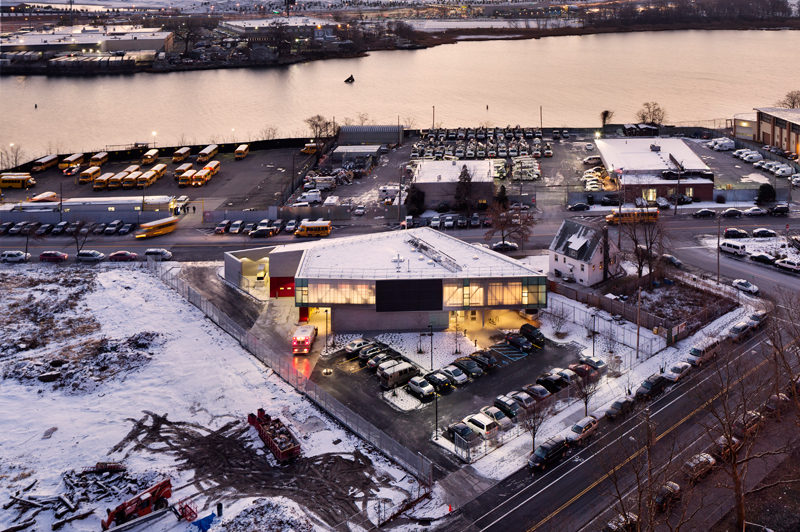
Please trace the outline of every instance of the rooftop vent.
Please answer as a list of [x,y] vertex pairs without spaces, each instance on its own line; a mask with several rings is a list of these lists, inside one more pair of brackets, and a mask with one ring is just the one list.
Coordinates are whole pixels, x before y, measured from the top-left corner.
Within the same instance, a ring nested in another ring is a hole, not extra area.
[[651,144],[650,146],[650,150],[654,152],[660,152],[661,150],[661,149],[660,145],[655,144]]

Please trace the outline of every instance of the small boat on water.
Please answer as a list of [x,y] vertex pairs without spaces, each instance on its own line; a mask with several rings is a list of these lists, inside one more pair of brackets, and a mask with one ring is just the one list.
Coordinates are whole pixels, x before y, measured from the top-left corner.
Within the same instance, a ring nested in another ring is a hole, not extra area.
[[353,75],[350,75],[345,81],[345,83],[353,83],[355,80]]

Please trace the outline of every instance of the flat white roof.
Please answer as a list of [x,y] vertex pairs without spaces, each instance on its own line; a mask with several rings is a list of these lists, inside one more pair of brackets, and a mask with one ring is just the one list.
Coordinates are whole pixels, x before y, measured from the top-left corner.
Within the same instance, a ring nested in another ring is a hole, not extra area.
[[[619,177],[620,184],[625,185],[670,185],[678,187],[678,179],[664,179],[659,176],[651,174],[626,174]],[[712,184],[714,183],[711,179],[692,177],[682,177],[680,183],[684,185],[699,184]]]
[[248,20],[239,20],[225,21],[226,25],[232,27],[239,27],[244,29],[251,28],[267,27],[280,25],[295,26],[329,26],[335,23],[330,20],[302,17],[275,17],[271,18]]
[[471,174],[473,182],[493,182],[493,164],[491,160],[471,161],[421,161],[417,166],[414,181],[420,183],[447,182],[453,183],[457,182],[461,173],[463,166],[467,166]]
[[[638,137],[616,139],[597,139],[595,142],[604,164],[610,173],[615,171],[619,174],[658,174],[666,170],[677,170],[676,166],[670,159],[670,154],[682,164],[686,170],[709,170],[708,166],[702,161],[682,139]],[[660,146],[660,151],[655,151],[650,148],[654,145]]]
[[317,241],[304,254],[294,277],[304,279],[362,279],[366,280],[501,277],[528,277],[545,275],[539,271],[494,251],[467,243],[443,232],[427,227],[403,230]]
[[74,27],[59,28],[46,32],[33,32],[23,35],[13,36],[0,40],[3,45],[28,45],[87,44],[97,44],[101,41],[118,40],[147,40],[148,37],[152,39],[165,39],[172,33],[162,31],[158,28],[143,28],[131,26],[108,26],[106,31],[98,27],[89,27],[78,26]]
[[794,109],[771,107],[766,108],[755,108],[755,110],[787,121],[796,124],[800,125],[800,109]]

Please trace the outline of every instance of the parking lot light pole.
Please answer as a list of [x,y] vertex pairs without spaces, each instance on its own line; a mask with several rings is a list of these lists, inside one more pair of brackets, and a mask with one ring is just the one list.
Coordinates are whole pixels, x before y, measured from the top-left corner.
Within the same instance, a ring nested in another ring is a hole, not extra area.
[[[434,438],[437,442],[438,440],[438,391],[434,388],[435,404],[435,434]],[[435,370],[434,369],[433,356],[433,337],[432,324],[429,324],[429,331],[428,336],[430,337],[431,367],[431,371]]]
[[326,309],[325,312],[325,318],[326,324],[325,322],[326,328],[325,345],[324,354],[327,355],[328,346],[329,342],[328,333],[329,335],[328,322],[328,309]]
[[717,253],[717,285],[721,284],[720,283],[720,247],[721,225],[721,215],[717,215],[718,225],[718,230]]

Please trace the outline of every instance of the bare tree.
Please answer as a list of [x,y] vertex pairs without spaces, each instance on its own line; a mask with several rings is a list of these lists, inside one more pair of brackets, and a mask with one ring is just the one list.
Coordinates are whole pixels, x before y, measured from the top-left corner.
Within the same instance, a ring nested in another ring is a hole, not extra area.
[[530,408],[526,409],[522,415],[520,421],[521,425],[530,435],[532,439],[532,451],[536,450],[536,437],[541,429],[543,424],[552,413],[553,409],[553,403],[548,400],[543,401],[534,401]]
[[655,125],[662,125],[666,120],[666,111],[656,102],[645,102],[640,110],[636,114],[636,119],[639,123]]
[[0,167],[7,169],[14,168],[20,165],[25,153],[25,152],[21,145],[17,144],[11,144],[7,147],[3,146],[0,150]]
[[357,113],[356,118],[358,125],[371,125],[375,123],[371,118],[368,113],[364,112],[361,112]]
[[269,125],[264,125],[259,132],[259,136],[261,140],[271,140],[277,138],[278,130],[277,126]]
[[188,137],[185,133],[181,133],[179,137],[178,136],[178,140],[177,144],[182,147],[187,145],[188,141]]
[[484,240],[488,242],[498,233],[504,243],[509,240],[521,245],[528,241],[532,235],[536,222],[532,212],[513,209],[508,210],[503,208],[498,202],[494,202],[488,210],[487,214],[491,219],[491,227],[484,235]]
[[401,117],[401,125],[405,126],[405,128],[413,130],[417,129],[418,123],[417,119],[412,115],[405,115]]
[[608,110],[603,110],[600,114],[601,121],[603,129],[611,120],[612,120],[615,113],[614,111]]
[[599,382],[599,375],[595,378],[591,378],[591,375],[588,375],[584,378],[578,378],[574,386],[575,394],[578,399],[584,404],[584,416],[588,416],[588,405],[592,398],[598,390]]
[[788,92],[783,99],[778,101],[775,105],[778,107],[783,107],[787,108],[794,109],[800,108],[800,90],[793,90]]
[[312,136],[316,138],[329,136],[332,134],[333,124],[332,122],[321,115],[316,115],[303,120],[309,127],[312,133]]
[[651,278],[655,266],[658,262],[661,249],[668,244],[669,240],[668,230],[665,219],[660,217],[655,221],[646,221],[644,206],[639,213],[640,217],[624,221],[620,218],[620,230],[630,242],[632,247],[631,254],[637,266],[637,274],[640,279],[643,275],[644,266],[647,265]]
[[550,324],[553,328],[556,335],[560,334],[561,330],[567,321],[569,316],[569,312],[566,307],[562,304],[556,306],[551,304],[544,313],[544,317]]
[[[94,235],[92,229],[94,224],[87,220],[76,220],[82,224],[80,228],[79,228],[69,235],[75,244],[76,246],[76,252],[80,252],[85,246],[89,242],[96,240],[96,235]],[[86,233],[82,233],[84,229],[86,229]]]
[[37,243],[44,240],[44,235],[36,234],[36,229],[24,227],[21,232],[25,239],[25,253],[27,254],[29,251],[29,244],[31,240]]

